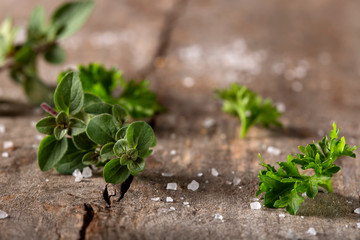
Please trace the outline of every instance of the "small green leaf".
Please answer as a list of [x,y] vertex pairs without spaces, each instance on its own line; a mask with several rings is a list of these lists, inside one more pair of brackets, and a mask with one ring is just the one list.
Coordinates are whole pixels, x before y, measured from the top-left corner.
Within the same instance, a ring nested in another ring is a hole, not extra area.
[[126,134],[126,133],[128,126],[124,126],[117,132],[116,136],[116,140],[119,140],[125,138]]
[[[87,93],[85,93],[84,96],[84,105],[87,106],[88,106],[95,103],[101,103],[102,101],[99,97],[93,94]],[[81,75],[80,76],[81,78]]]
[[129,149],[127,141],[125,139],[121,139],[119,140],[118,140],[115,144],[113,148],[113,150],[115,154],[115,155],[120,157],[125,154],[128,150]]
[[38,40],[42,38],[45,31],[45,12],[43,7],[41,6],[37,6],[33,11],[30,17],[27,32],[28,38],[34,40]]
[[92,141],[89,138],[85,132],[82,133],[78,135],[73,136],[73,139],[72,137],[75,146],[80,150],[91,150],[96,148],[96,144]]
[[56,126],[58,127],[55,127],[54,131],[54,135],[57,140],[60,140],[64,138],[68,131],[68,129],[67,128],[63,129],[63,128]]
[[56,120],[57,125],[62,125],[64,129],[66,124],[67,126],[69,123],[69,119],[66,113],[62,111],[63,112],[61,112],[57,115]]
[[86,132],[89,138],[96,143],[103,146],[104,145],[108,143],[113,142],[115,141],[115,137],[117,132],[120,128],[121,127],[118,121],[112,116],[108,114],[102,114],[96,116],[90,120],[86,129]]
[[31,46],[25,45],[24,45],[15,53],[14,58],[17,63],[26,65],[34,62],[36,54],[32,48]]
[[126,110],[122,107],[118,105],[114,105],[112,108],[112,113],[113,115],[116,119],[117,120],[122,124],[126,122],[127,120],[127,116],[128,114]]
[[98,157],[99,159],[99,154],[94,152],[88,152],[88,153],[84,155],[82,159],[82,163],[85,165],[91,165],[95,164],[99,161]]
[[85,132],[86,128],[86,124],[82,120],[75,118],[71,118],[69,122],[69,128],[71,131],[71,136],[75,136]]
[[38,151],[38,164],[41,170],[44,171],[50,170],[52,168],[58,163],[65,154],[67,150],[68,145],[67,143],[67,139],[65,138],[59,141],[52,135],[45,137],[41,142]]
[[79,169],[81,170],[86,166],[82,164],[82,159],[86,152],[82,151],[80,151],[76,148],[71,140],[68,140],[68,147],[66,153],[61,159],[55,166],[55,169],[58,173],[63,174],[72,174],[75,169]]
[[107,183],[109,183],[118,184],[123,182],[130,176],[130,172],[126,166],[124,166],[120,165],[120,161],[119,158],[116,158],[107,163],[104,168],[103,173],[104,178]]
[[57,38],[64,38],[69,36],[76,32],[85,22],[89,16],[93,8],[94,4],[94,0],[89,0],[85,1],[75,1],[66,3],[59,7],[54,13],[51,18],[51,28]]
[[80,80],[78,74],[75,72],[68,72],[63,78],[56,88],[54,95],[54,99],[55,105],[58,110],[66,112],[67,114],[74,115],[79,112],[80,112],[83,106],[84,100],[84,95]]
[[65,60],[65,52],[59,45],[55,44],[45,51],[44,56],[45,60],[50,63],[55,64],[59,64],[64,62]]
[[128,165],[130,162],[134,161],[126,155],[122,155],[120,159],[120,164],[126,166],[124,165]]
[[41,133],[48,135],[52,135],[56,126],[56,122],[55,117],[51,116],[41,119],[36,125],[36,129]]
[[145,167],[145,163],[144,159],[139,158],[135,161],[131,161],[127,166],[132,175],[136,176],[138,173],[144,171]]
[[113,143],[109,143],[105,145],[101,148],[100,154],[102,159],[108,159],[112,157],[115,157],[115,154],[113,150],[115,144]]
[[84,110],[86,113],[90,114],[97,115],[105,113],[111,114],[112,112],[112,105],[110,104],[104,103],[100,102],[102,103],[94,103],[85,107]]
[[134,148],[140,151],[147,149],[150,147],[152,147],[156,144],[156,140],[155,135],[151,126],[144,122],[134,122],[129,125],[129,126],[126,133],[126,137],[129,147]]

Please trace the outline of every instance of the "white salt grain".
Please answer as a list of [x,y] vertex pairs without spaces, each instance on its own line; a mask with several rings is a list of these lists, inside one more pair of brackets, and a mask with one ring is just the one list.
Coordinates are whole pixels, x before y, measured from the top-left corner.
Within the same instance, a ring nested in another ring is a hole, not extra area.
[[302,219],[304,219],[304,216],[301,216]]
[[292,85],[292,90],[296,92],[301,92],[303,90],[303,86],[301,82],[296,81],[296,83],[295,81]]
[[85,167],[82,172],[82,174],[84,178],[88,178],[92,177],[92,171],[90,167]]
[[281,152],[280,149],[276,148],[272,146],[270,146],[267,148],[267,152],[271,154],[276,156],[280,155]]
[[151,198],[151,200],[156,202],[160,201],[160,197],[154,197],[156,198]]
[[75,182],[81,182],[83,178],[83,175],[82,175],[80,170],[78,169],[74,170],[74,171],[72,175],[75,177]]
[[198,177],[202,177],[203,175],[203,173],[198,173],[197,175]]
[[8,152],[3,152],[2,155],[2,157],[6,158],[10,157],[9,156]]
[[257,210],[261,209],[261,204],[258,202],[252,202],[250,205],[251,209],[256,210]]
[[189,205],[189,202],[183,202],[183,205],[187,205],[185,206]]
[[189,77],[185,77],[183,80],[183,85],[188,88],[190,88],[194,86],[195,84],[195,82],[193,78]]
[[188,183],[187,189],[194,191],[196,191],[199,187],[199,183],[197,181],[193,180],[189,185]]
[[214,218],[223,222],[224,222],[223,217],[223,216],[217,213],[214,215]]
[[176,153],[176,149],[175,151],[174,149],[170,151],[170,155],[176,155],[177,151]]
[[360,222],[357,223],[357,228],[360,229]]
[[49,182],[49,178],[48,180],[46,177],[45,182]]
[[218,171],[214,168],[211,169],[211,174],[216,177],[219,175]]
[[284,113],[286,109],[286,107],[284,103],[280,102],[276,104],[277,111],[278,110],[280,113]]
[[170,211],[175,211],[176,209],[174,207],[170,207]]
[[283,214],[279,214],[280,219],[281,218],[285,218],[285,214],[281,213]]
[[166,202],[173,202],[173,198],[169,197],[166,197]]
[[5,212],[1,210],[0,211],[0,219],[4,219],[8,217],[8,214]]
[[174,175],[171,173],[162,173],[160,174],[164,177],[171,177]]
[[81,182],[83,178],[83,176],[81,175],[79,175],[75,177],[75,182]]
[[11,141],[4,141],[3,146],[4,149],[9,149],[13,147],[14,145],[15,144]]
[[359,214],[360,214],[360,208],[356,208],[354,211],[354,213]]
[[232,181],[226,181],[227,186],[228,185],[231,185],[232,183]]
[[3,133],[5,133],[5,126],[4,125],[0,125],[0,131],[1,135]]
[[317,234],[316,230],[312,227],[310,227],[306,233],[307,233],[314,236]]
[[172,190],[176,191],[177,189],[177,184],[175,183],[168,183],[166,189],[168,190]]
[[240,184],[241,180],[240,178],[236,177],[234,177],[233,181],[233,185],[236,186]]
[[215,119],[211,118],[206,118],[203,123],[203,125],[205,128],[209,128],[213,127],[216,123]]

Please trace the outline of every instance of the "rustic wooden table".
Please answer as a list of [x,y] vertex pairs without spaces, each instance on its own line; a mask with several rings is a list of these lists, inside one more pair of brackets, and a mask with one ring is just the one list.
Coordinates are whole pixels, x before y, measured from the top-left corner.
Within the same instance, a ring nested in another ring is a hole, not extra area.
[[[36,153],[40,138],[33,125],[41,117],[41,113],[28,107],[21,89],[10,81],[6,73],[0,74],[0,125],[5,125],[5,132],[0,134],[0,152],[8,151],[9,157],[0,157],[0,209],[8,213],[10,217],[0,220],[0,239],[315,239],[360,239],[360,230],[357,226],[360,216],[352,212],[360,205],[360,159],[343,158],[338,161],[342,169],[333,179],[334,194],[320,193],[314,200],[306,199],[297,216],[288,215],[284,209],[269,209],[251,210],[250,204],[257,190],[259,165],[258,152],[270,163],[285,160],[288,154],[298,152],[297,147],[319,139],[330,130],[332,121],[336,122],[350,144],[360,144],[360,82],[360,2],[355,0],[343,1],[290,1],[270,0],[266,1],[166,0],[153,1],[143,0],[99,0],[90,19],[78,34],[63,42],[68,54],[66,65],[54,67],[41,63],[42,76],[53,84],[59,70],[70,65],[83,64],[95,61],[118,67],[129,77],[149,79],[161,102],[170,111],[157,117],[155,131],[158,141],[153,155],[147,159],[147,169],[135,179],[123,198],[119,202],[120,192],[116,186],[106,185],[100,173],[80,183],[74,182],[74,176],[59,176],[55,171],[41,172],[37,166]],[[285,110],[282,119],[284,130],[252,128],[244,141],[238,137],[239,121],[222,113],[220,102],[214,98],[213,89],[226,86],[235,81],[244,84],[266,97],[270,97]],[[44,5],[49,13],[56,7],[49,1],[20,1],[0,0],[0,20],[11,15],[17,24],[25,24],[32,8],[39,4]],[[188,191],[187,186],[194,179],[201,185],[197,191]],[[12,141],[16,147],[10,151],[2,149],[4,141]],[[171,182],[178,183],[177,191],[166,190],[166,185]],[[278,156],[266,151],[269,146],[281,149]],[[306,233],[311,226],[317,231],[316,237]],[[242,179],[239,185],[230,184],[235,177]],[[210,173],[213,167],[219,172],[217,178]],[[104,190],[109,196],[110,206],[104,199]],[[165,197],[172,197],[175,202],[167,203]],[[162,176],[162,173],[172,173],[171,177]],[[151,201],[158,196],[162,201]],[[216,219],[220,214],[224,219]]]

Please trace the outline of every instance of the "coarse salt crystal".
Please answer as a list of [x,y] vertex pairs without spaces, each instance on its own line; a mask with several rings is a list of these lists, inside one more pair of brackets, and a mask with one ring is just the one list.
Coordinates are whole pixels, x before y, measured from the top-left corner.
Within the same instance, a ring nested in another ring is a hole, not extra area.
[[83,175],[82,175],[80,170],[79,169],[75,169],[73,173],[72,174],[75,178],[75,182],[81,182],[82,178],[83,180]]
[[219,175],[218,171],[214,168],[211,169],[211,174],[216,177]]
[[267,152],[271,154],[276,156],[280,155],[281,152],[280,149],[276,148],[272,146],[270,146],[267,148]]
[[48,180],[46,177],[45,182],[49,182],[49,178]]
[[195,82],[193,78],[189,77],[185,77],[183,80],[183,85],[188,88],[190,88],[194,86],[195,84]]
[[156,198],[151,198],[151,200],[156,202],[160,201],[160,197],[154,197]]
[[15,144],[11,141],[4,141],[3,146],[4,149],[9,149],[13,147],[14,145]]
[[171,177],[174,175],[171,173],[162,173],[160,174],[164,177]]
[[0,219],[4,219],[8,217],[8,214],[4,211],[0,210]]
[[282,213],[280,214],[279,215],[280,218],[285,218],[285,214]]
[[316,230],[312,227],[310,227],[306,233],[307,233],[314,236],[317,234]]
[[233,185],[236,186],[240,184],[241,180],[240,178],[236,177],[234,177],[233,181]]
[[278,110],[280,113],[284,113],[286,109],[286,107],[284,103],[280,102],[276,104],[277,111]]
[[197,176],[199,177],[203,176],[203,173],[198,173]]
[[360,222],[357,223],[357,228],[360,229]]
[[214,216],[214,218],[223,222],[224,222],[223,217],[221,214],[216,213]]
[[189,205],[189,202],[183,202],[183,205]]
[[177,184],[175,183],[168,183],[166,189],[168,190],[172,190],[176,191],[177,189]]
[[176,153],[176,149],[175,151],[174,149],[170,151],[170,155],[176,155],[177,151]]
[[227,186],[228,185],[231,185],[232,183],[232,181],[226,181]]
[[354,213],[359,214],[360,214],[360,208],[356,208],[354,211]]
[[175,211],[176,209],[174,207],[170,207],[170,211]]
[[173,202],[173,198],[169,197],[166,197],[166,202]]
[[250,205],[251,209],[256,210],[257,210],[261,209],[261,204],[258,202],[254,202],[250,203]]
[[189,190],[196,191],[199,187],[199,183],[197,181],[193,180],[190,184],[189,183],[187,187]]
[[292,90],[296,92],[301,92],[303,90],[303,86],[301,82],[296,81],[296,83],[295,81],[292,85]]
[[89,178],[92,177],[92,171],[90,167],[85,167],[82,172],[82,176],[85,178]]
[[203,123],[203,125],[205,128],[209,128],[213,127],[216,123],[215,119],[211,118],[206,118]]
[[0,125],[0,133],[5,133],[5,126],[4,125]]
[[10,157],[9,156],[8,152],[3,152],[2,155],[2,157],[6,158]]

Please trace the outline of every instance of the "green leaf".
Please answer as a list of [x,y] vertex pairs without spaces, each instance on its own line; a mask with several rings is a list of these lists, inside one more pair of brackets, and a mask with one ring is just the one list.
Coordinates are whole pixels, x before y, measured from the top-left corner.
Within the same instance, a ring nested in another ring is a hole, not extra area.
[[140,151],[147,149],[151,147],[155,146],[156,142],[155,134],[154,134],[153,130],[150,125],[149,125],[145,122],[134,122],[129,125],[129,126],[126,133],[126,137],[128,144],[130,148],[134,148]]
[[59,64],[64,62],[65,60],[65,55],[66,55],[64,50],[57,44],[56,44],[52,46],[45,51],[44,56],[45,60],[50,63],[55,64]]
[[116,136],[116,140],[118,140],[122,139],[126,137],[126,134],[128,126],[126,126],[122,127],[117,133]]
[[104,178],[107,183],[109,183],[118,184],[123,182],[130,176],[130,172],[126,166],[124,166],[120,165],[120,161],[119,158],[116,158],[107,163],[104,168],[103,173]]
[[57,38],[64,38],[69,36],[76,32],[85,22],[89,16],[93,8],[94,4],[94,0],[90,0],[86,1],[75,1],[66,3],[59,7],[54,13],[51,18],[51,28]]
[[80,112],[83,106],[84,100],[84,95],[79,76],[76,72],[70,72],[66,74],[58,85],[55,91],[54,98],[55,105],[58,110],[66,112],[67,114],[74,115],[79,112]]
[[90,120],[86,129],[86,132],[89,138],[96,143],[100,145],[104,145],[111,142],[115,142],[115,137],[117,132],[120,128],[121,127],[119,123],[112,115],[106,114],[102,114],[96,116]]
[[126,122],[127,120],[127,116],[128,114],[126,110],[120,106],[118,105],[114,105],[112,108],[112,113],[113,115],[116,119],[118,121],[122,124]]
[[41,142],[38,151],[38,164],[41,170],[44,171],[50,170],[52,168],[58,163],[65,154],[66,153],[68,144],[67,143],[67,139],[65,138],[59,141],[52,135],[45,137]]
[[92,141],[89,138],[85,132],[82,133],[78,135],[73,136],[72,139],[74,143],[75,146],[80,150],[91,150],[96,148],[96,144]]
[[102,159],[108,159],[112,157],[115,157],[115,154],[113,150],[115,144],[113,143],[109,143],[105,145],[101,148],[100,154]]
[[82,159],[82,163],[85,165],[91,165],[95,164],[99,161],[98,156],[99,158],[99,154],[94,152],[89,152],[85,154]]
[[62,125],[64,129],[67,126],[64,126],[69,124],[69,119],[66,113],[62,111],[62,112],[59,113],[56,118],[56,124],[58,125]]
[[60,140],[64,138],[68,131],[68,129],[67,128],[63,129],[63,128],[56,126],[58,127],[55,127],[54,131],[54,135],[57,140]]
[[35,58],[36,54],[31,46],[25,45],[24,45],[17,51],[16,52],[14,56],[15,61],[20,64],[26,65],[31,63],[31,62],[35,60]]
[[[87,106],[88,106],[95,103],[100,103],[103,101],[97,96],[89,93],[85,93],[84,96],[84,105]],[[80,77],[81,79],[81,74]]]
[[56,122],[55,117],[50,116],[42,119],[38,122],[37,121],[36,128],[38,132],[48,135],[52,135],[56,126]]
[[135,161],[131,161],[127,166],[130,172],[133,176],[135,176],[140,172],[144,171],[145,167],[145,163],[144,159],[139,158]]
[[126,153],[129,149],[127,141],[125,139],[122,139],[118,140],[115,144],[113,148],[113,150],[115,154],[115,155],[120,157],[125,154],[126,154]]
[[63,174],[72,174],[75,169],[79,169],[81,170],[86,166],[82,164],[82,158],[87,153],[83,151],[79,151],[75,146],[71,140],[68,140],[67,143],[68,143],[68,147],[66,153],[61,159],[55,166],[55,169],[58,173]]
[[69,122],[69,128],[71,131],[71,136],[75,136],[85,132],[86,128],[86,124],[82,120],[75,118],[71,118]]
[[41,6],[37,6],[33,11],[30,17],[28,26],[27,31],[27,35],[29,39],[34,40],[38,40],[42,38],[44,33],[45,33],[45,12],[43,7]]
[[111,114],[112,112],[112,105],[107,103],[102,103],[102,102],[100,103],[94,103],[85,107],[84,110],[86,113],[90,114],[97,115],[105,113]]

